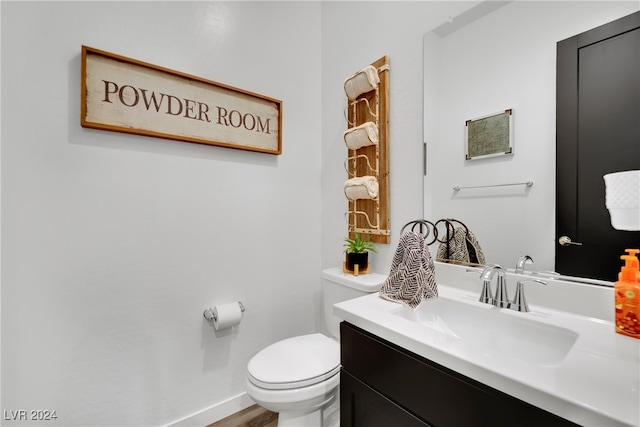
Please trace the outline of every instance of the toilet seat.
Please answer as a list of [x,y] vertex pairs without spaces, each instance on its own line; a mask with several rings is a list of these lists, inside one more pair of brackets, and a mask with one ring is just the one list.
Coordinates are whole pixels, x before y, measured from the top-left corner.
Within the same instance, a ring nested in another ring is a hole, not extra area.
[[338,342],[320,333],[299,336],[282,340],[267,347],[255,355],[248,363],[248,379],[255,385],[264,389],[277,390],[291,389],[308,386],[322,382],[336,375],[340,369],[340,348]]

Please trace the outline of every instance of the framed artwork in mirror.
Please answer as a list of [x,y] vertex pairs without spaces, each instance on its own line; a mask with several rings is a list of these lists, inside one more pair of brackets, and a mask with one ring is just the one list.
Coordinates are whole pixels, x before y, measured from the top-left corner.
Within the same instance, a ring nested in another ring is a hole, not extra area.
[[468,120],[465,123],[465,159],[470,160],[510,154],[513,154],[513,109],[508,109],[503,111]]

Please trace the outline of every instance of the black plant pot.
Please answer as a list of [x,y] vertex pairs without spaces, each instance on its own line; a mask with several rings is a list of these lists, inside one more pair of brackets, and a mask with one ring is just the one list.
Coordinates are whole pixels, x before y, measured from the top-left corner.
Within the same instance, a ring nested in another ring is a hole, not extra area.
[[368,252],[364,252],[360,253],[346,253],[346,268],[351,271],[355,270],[355,265],[358,265],[358,270],[363,270],[367,268],[368,262]]

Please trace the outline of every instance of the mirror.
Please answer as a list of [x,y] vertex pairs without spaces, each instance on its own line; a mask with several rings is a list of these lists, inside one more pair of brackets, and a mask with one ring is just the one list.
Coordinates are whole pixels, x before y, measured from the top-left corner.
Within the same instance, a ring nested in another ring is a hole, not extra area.
[[[477,238],[488,263],[496,263],[513,270],[520,255],[529,255],[535,262],[526,269],[537,271],[554,270],[555,256],[555,143],[556,45],[559,41],[637,11],[639,6],[633,2],[578,1],[572,2],[502,2],[501,7],[483,14],[473,21],[451,31],[444,25],[424,35],[424,139],[426,143],[426,174],[424,180],[424,218],[433,221],[443,218],[454,218],[464,222]],[[499,112],[512,109],[514,133],[512,154],[495,157],[482,157],[465,160],[465,125],[467,121]]]

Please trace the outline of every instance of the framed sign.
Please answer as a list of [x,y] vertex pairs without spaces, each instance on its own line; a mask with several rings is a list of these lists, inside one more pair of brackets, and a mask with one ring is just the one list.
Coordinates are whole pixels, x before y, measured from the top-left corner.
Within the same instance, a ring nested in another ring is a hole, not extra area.
[[509,109],[502,112],[496,113],[465,121],[465,159],[470,160],[495,156],[509,154],[513,154],[513,110]]
[[83,127],[155,137],[275,154],[282,154],[282,101],[197,77],[92,48],[83,45],[82,54],[81,122]]

